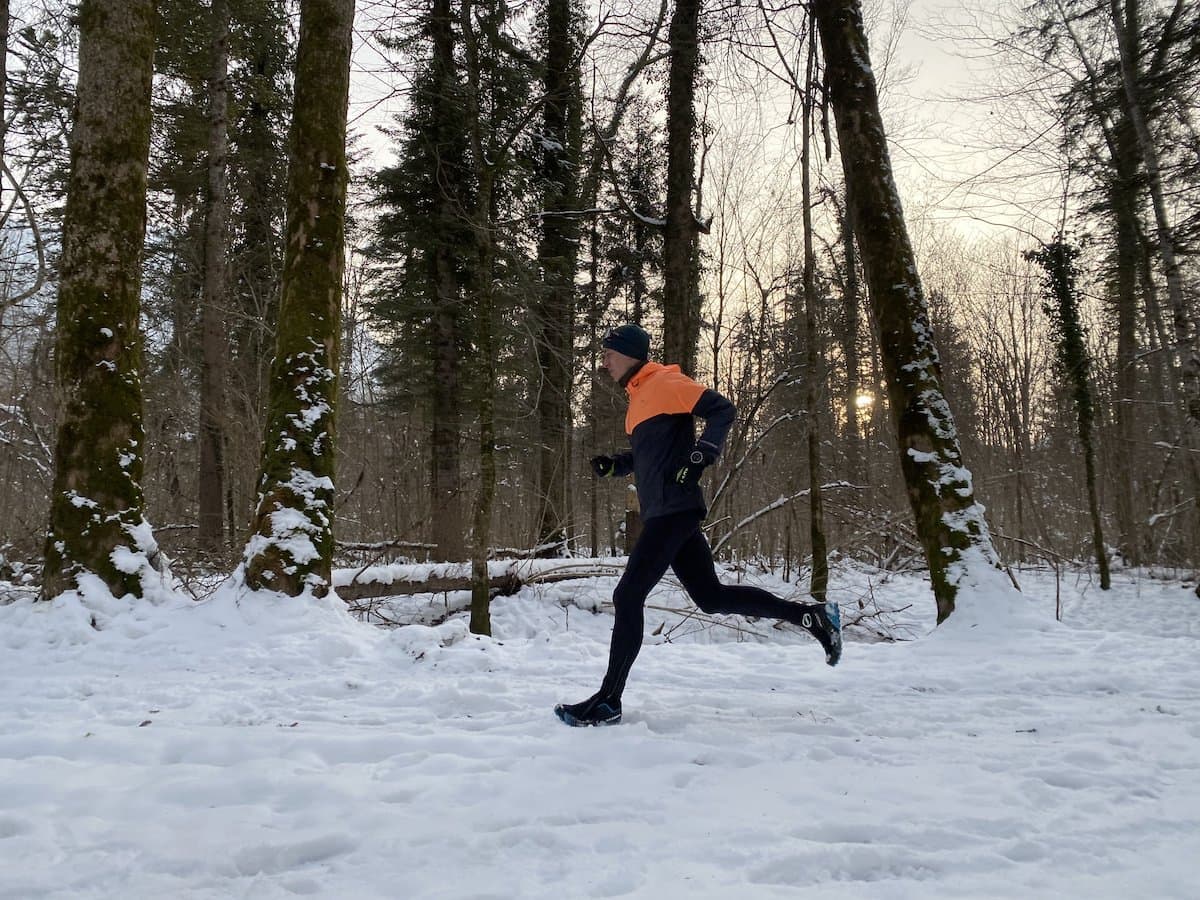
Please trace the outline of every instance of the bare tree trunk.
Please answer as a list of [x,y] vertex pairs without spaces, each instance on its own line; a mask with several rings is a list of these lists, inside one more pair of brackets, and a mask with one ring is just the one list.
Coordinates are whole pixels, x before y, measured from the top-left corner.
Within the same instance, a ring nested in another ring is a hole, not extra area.
[[813,0],[826,65],[830,100],[833,106],[850,209],[868,283],[872,310],[877,324],[889,399],[897,432],[901,466],[919,537],[928,563],[940,623],[953,613],[958,589],[972,564],[997,562],[981,506],[975,501],[970,472],[965,468],[953,417],[945,398],[925,300],[892,171],[859,0]]
[[[0,92],[0,160],[4,159],[6,148],[7,122],[7,55],[10,27],[10,0],[0,0],[0,47]],[[3,209],[3,178],[0,176],[0,209]]]
[[[589,278],[587,324],[587,339],[588,429],[590,453],[596,453],[599,444],[598,424],[600,413],[598,386],[598,368],[599,322],[602,315],[599,297],[599,274],[600,232],[598,220],[593,217],[589,230]],[[589,515],[591,554],[596,557],[600,554],[599,509],[599,495],[601,480],[592,478],[589,494]]]
[[846,375],[844,405],[846,420],[845,444],[848,465],[847,476],[854,482],[863,478],[863,451],[859,415],[860,378],[859,371],[858,331],[861,305],[853,227],[848,208],[841,211],[840,222],[845,271],[844,281],[842,346]]
[[47,600],[75,587],[80,576],[94,573],[115,596],[141,596],[145,557],[155,551],[143,514],[144,436],[139,315],[151,107],[150,97],[156,20],[154,0],[86,0],[79,9],[80,39],[76,121],[71,137],[71,169],[65,215],[57,319],[56,366],[62,398],[42,595]]
[[223,542],[225,463],[225,365],[229,352],[224,313],[227,303],[227,273],[226,250],[228,211],[226,166],[228,145],[227,94],[229,11],[227,0],[212,0],[210,15],[212,22],[208,163],[204,266],[204,293],[201,317],[202,345],[199,428],[198,535],[201,545],[210,550],[218,549]]
[[573,0],[548,0],[546,7],[546,54],[543,78],[545,88],[543,153],[542,158],[543,208],[538,256],[543,279],[541,302],[537,304],[535,348],[541,380],[536,393],[539,425],[538,496],[540,511],[536,544],[546,548],[542,555],[561,555],[565,548],[570,518],[571,391],[573,383],[575,299],[574,290],[580,235],[574,211],[578,205],[582,107],[577,40]]
[[343,287],[345,216],[347,182],[346,131],[354,0],[302,0],[289,166],[286,245],[277,339],[269,392],[267,426],[259,482],[259,498],[251,537],[245,551],[245,580],[250,589],[270,589],[296,597],[307,591],[321,597],[330,590],[333,538],[336,414],[341,333],[340,310]]
[[[1200,346],[1194,320],[1185,295],[1178,258],[1176,233],[1168,215],[1157,148],[1141,94],[1146,79],[1140,70],[1140,41],[1141,27],[1140,0],[1125,0],[1124,16],[1120,0],[1110,0],[1111,13],[1118,46],[1123,96],[1127,104],[1126,112],[1135,132],[1154,211],[1157,243],[1171,308],[1175,351],[1178,355],[1183,407],[1183,419],[1180,440],[1188,449],[1195,450],[1200,429]],[[1200,494],[1200,466],[1194,454],[1187,454],[1187,468],[1192,491]],[[1200,534],[1200,502],[1193,506],[1193,535]]]
[[695,118],[694,95],[699,66],[699,48],[698,35],[701,0],[677,0],[669,29],[670,61],[667,107],[667,190],[663,258],[664,361],[679,365],[686,374],[694,375],[700,328],[700,303],[698,279],[698,225],[693,207]]
[[481,100],[481,63],[478,43],[473,24],[473,2],[463,0],[461,16],[467,71],[469,126],[472,154],[478,191],[474,213],[473,231],[477,260],[476,277],[472,286],[478,310],[479,327],[476,343],[480,359],[478,392],[480,482],[473,515],[471,558],[471,594],[470,631],[476,634],[491,635],[490,603],[493,586],[488,571],[488,552],[496,488],[495,393],[496,372],[494,342],[496,324],[495,305],[495,258],[494,225],[496,210],[495,185],[498,154],[489,144],[493,128],[486,122]]
[[1120,57],[1120,73],[1127,114],[1135,133],[1151,197],[1155,219],[1157,243],[1162,262],[1172,314],[1176,349],[1181,361],[1180,370],[1184,386],[1183,393],[1184,411],[1192,432],[1200,425],[1200,350],[1196,345],[1184,292],[1177,254],[1175,233],[1167,212],[1157,148],[1148,123],[1140,94],[1142,78],[1139,68],[1138,40],[1140,33],[1139,0],[1125,0],[1125,11],[1121,7],[1121,0],[1111,0],[1111,14]]
[[823,382],[816,313],[817,300],[814,270],[811,200],[811,163],[813,71],[816,63],[816,43],[810,41],[803,99],[802,147],[801,152],[803,226],[803,283],[806,347],[805,405],[806,410],[809,483],[810,533],[812,552],[811,596],[820,603],[825,601],[829,578],[828,557],[821,488],[820,421],[818,398],[819,385]]
[[[436,293],[437,302],[432,324],[432,365],[431,490],[432,538],[437,547],[436,558],[445,561],[463,560],[466,548],[461,473],[462,361],[460,357],[461,299],[453,248],[441,245],[429,255],[430,281]],[[445,87],[444,96],[451,97],[451,80],[457,77],[456,69],[452,10],[449,0],[435,0],[430,22],[434,68]],[[462,214],[451,192],[456,177],[440,159],[435,181],[441,187],[437,220],[446,223]]]
[[492,219],[492,179],[490,170],[480,182],[481,212],[484,217],[479,251],[480,271],[478,303],[481,325],[477,343],[482,362],[479,408],[480,485],[474,511],[472,559],[472,591],[470,629],[475,634],[491,635],[490,609],[491,589],[488,571],[488,550],[496,488],[495,408],[495,367],[494,338],[495,320],[492,273],[494,268],[491,234]]
[[1129,124],[1117,126],[1113,160],[1115,169],[1110,202],[1114,212],[1116,235],[1117,294],[1116,401],[1115,413],[1116,433],[1114,450],[1115,509],[1122,551],[1127,565],[1141,565],[1141,539],[1134,511],[1134,498],[1137,493],[1138,476],[1134,468],[1132,451],[1135,434],[1137,379],[1136,359],[1137,291],[1139,244],[1137,223],[1135,138]]
[[458,313],[458,285],[452,269],[451,254],[445,249],[435,251],[439,305],[434,317],[431,451],[432,455],[431,504],[433,542],[438,546],[434,557],[443,561],[458,561],[464,558],[465,546],[462,488],[460,431],[462,426],[461,389],[462,380],[459,347],[460,317]]

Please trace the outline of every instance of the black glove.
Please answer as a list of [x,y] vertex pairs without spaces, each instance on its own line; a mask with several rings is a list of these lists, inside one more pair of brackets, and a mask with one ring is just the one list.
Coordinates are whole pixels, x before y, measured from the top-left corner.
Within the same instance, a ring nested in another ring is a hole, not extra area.
[[615,468],[616,462],[614,458],[606,455],[599,455],[591,458],[590,463],[596,477],[610,477],[615,475]]
[[674,481],[679,484],[687,486],[697,484],[705,468],[717,460],[717,453],[707,445],[698,443],[689,454],[688,462],[677,470],[674,476]]

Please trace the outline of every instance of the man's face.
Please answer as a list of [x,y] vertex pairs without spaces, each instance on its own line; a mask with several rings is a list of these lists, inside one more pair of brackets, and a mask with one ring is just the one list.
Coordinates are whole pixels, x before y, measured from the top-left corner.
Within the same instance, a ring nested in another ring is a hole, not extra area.
[[613,382],[619,382],[624,375],[638,363],[638,359],[623,354],[609,348],[603,348],[601,367],[606,370]]

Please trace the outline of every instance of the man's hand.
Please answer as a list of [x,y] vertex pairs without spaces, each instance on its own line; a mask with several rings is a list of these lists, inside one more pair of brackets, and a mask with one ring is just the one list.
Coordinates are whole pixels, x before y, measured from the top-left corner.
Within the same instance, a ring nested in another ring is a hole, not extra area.
[[610,477],[615,475],[615,462],[614,458],[606,455],[599,455],[591,458],[590,463],[596,477]]
[[691,452],[687,463],[676,471],[674,478],[676,483],[687,486],[697,484],[705,468],[715,462],[717,458],[717,452],[704,443],[697,443]]

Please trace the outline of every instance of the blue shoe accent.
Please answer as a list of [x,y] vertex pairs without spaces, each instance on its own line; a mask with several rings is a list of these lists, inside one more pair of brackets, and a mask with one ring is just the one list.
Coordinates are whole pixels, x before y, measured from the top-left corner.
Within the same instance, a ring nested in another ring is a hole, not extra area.
[[809,631],[818,641],[825,651],[827,665],[837,666],[842,654],[842,643],[840,610],[835,601],[829,601],[823,604],[801,604],[799,613],[791,621]]
[[826,652],[827,665],[836,666],[842,656],[842,639],[840,609],[836,601],[827,601],[824,607],[824,618],[826,618],[828,643],[822,642]]

